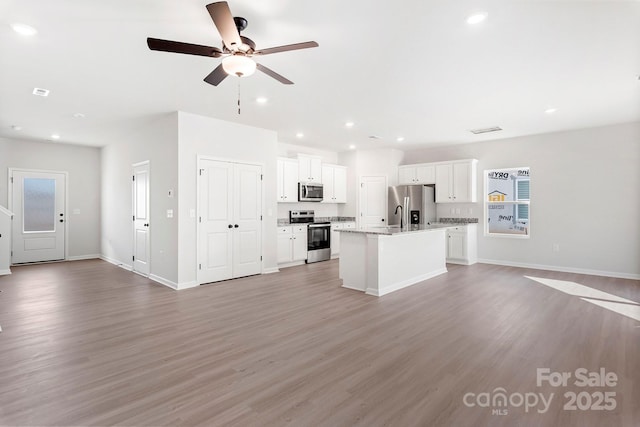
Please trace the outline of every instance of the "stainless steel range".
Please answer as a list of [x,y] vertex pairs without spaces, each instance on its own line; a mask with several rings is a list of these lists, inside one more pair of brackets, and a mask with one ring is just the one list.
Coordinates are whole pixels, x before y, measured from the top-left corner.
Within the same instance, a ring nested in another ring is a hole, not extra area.
[[308,224],[307,239],[307,263],[329,260],[331,256],[330,239],[331,233],[330,228],[331,226],[329,221],[321,222],[314,222],[314,210],[309,210],[305,211],[290,211],[290,224],[299,224],[304,223]]

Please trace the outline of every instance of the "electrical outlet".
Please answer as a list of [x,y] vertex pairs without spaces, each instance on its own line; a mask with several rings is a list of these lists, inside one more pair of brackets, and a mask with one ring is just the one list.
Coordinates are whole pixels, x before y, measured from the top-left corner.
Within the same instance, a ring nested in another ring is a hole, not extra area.
[[173,211],[172,209],[168,209],[167,212],[167,218],[173,218]]

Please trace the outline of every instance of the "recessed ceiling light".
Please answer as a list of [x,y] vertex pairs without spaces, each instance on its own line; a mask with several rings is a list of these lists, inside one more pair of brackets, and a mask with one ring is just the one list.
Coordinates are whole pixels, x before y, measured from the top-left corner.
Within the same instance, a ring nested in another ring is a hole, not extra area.
[[55,140],[59,140],[60,139],[60,135],[58,134],[52,134],[51,137],[51,139]]
[[268,99],[265,97],[258,97],[257,99],[256,97],[256,102],[260,104],[264,104],[267,103]]
[[11,128],[12,130],[17,131],[21,131],[22,129],[22,127],[18,125],[12,125]]
[[76,113],[72,116],[75,118],[82,119],[86,117],[85,114],[81,113]]
[[356,145],[352,144],[347,147],[351,150],[354,150],[356,147]]
[[402,142],[406,139],[403,137],[399,137],[395,140],[397,140],[397,142]]
[[348,128],[350,128],[354,126],[354,122],[349,121],[345,123],[345,126]]
[[46,97],[49,95],[50,91],[46,89],[38,88],[34,88],[32,93],[37,96],[41,96]]
[[37,30],[34,28],[25,24],[19,23],[15,23],[11,25],[12,29],[17,33],[24,36],[32,36],[36,34],[37,34]]
[[558,110],[555,108],[549,108],[545,110],[545,113],[548,114],[552,114],[556,112]]
[[483,21],[487,18],[488,14],[485,12],[480,12],[482,13],[477,13],[469,16],[466,21],[469,24],[477,24]]
[[298,132],[296,135],[297,138],[303,138],[304,136],[305,135],[301,132]]

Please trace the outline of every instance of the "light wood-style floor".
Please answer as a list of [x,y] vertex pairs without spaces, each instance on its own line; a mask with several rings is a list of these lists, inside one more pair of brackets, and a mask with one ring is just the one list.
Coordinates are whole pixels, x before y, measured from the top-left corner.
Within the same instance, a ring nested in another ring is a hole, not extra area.
[[[525,276],[543,277],[574,282],[640,302],[640,283],[636,281],[485,265],[463,266],[449,265],[449,273],[378,299],[340,287],[337,260],[295,267],[274,274],[245,278],[177,292],[102,261],[92,260],[13,268],[13,274],[0,279],[0,425],[107,426],[205,425],[382,426],[637,426],[640,421],[640,322],[537,283]],[[511,406],[507,415],[492,415],[491,407],[468,407],[462,402],[466,393],[493,393],[498,387],[512,393],[555,393],[547,413]],[[602,367],[618,376],[617,386],[592,388],[536,386],[536,368],[572,372],[582,367],[595,372]],[[565,391],[615,391],[615,411],[564,411]]]

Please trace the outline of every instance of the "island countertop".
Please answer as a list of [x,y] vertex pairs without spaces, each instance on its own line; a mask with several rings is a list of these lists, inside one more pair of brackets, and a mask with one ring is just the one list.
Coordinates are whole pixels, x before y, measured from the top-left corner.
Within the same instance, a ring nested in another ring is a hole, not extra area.
[[370,227],[347,229],[335,230],[343,233],[362,233],[367,234],[390,235],[403,234],[410,233],[431,231],[444,229],[454,227],[464,226],[468,224],[443,223],[439,223],[435,224],[425,224],[411,225],[405,228],[401,228],[398,226],[390,226]]

